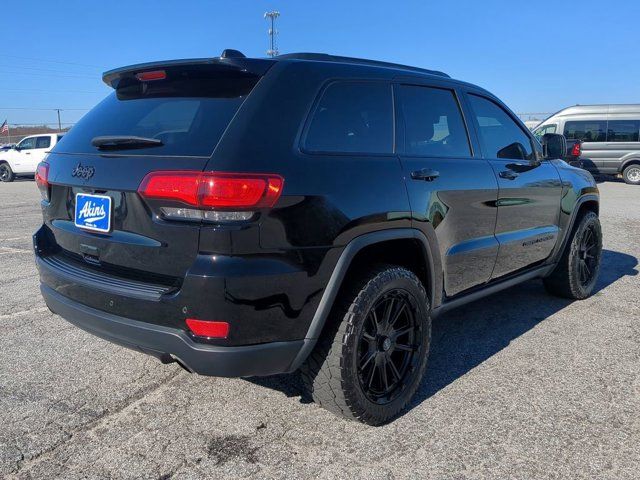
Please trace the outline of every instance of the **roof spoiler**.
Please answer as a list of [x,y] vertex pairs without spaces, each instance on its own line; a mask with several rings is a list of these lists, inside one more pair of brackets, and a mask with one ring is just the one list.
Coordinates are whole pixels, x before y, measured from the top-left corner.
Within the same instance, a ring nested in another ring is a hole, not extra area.
[[224,50],[222,57],[164,61],[136,64],[107,71],[103,73],[102,78],[103,82],[109,86],[115,89],[123,78],[132,78],[136,75],[144,72],[160,70],[173,71],[177,71],[186,69],[201,70],[217,69],[227,71],[235,71],[245,73],[249,75],[262,76],[275,62],[275,60],[267,59],[253,59],[245,58],[240,52],[232,50]]

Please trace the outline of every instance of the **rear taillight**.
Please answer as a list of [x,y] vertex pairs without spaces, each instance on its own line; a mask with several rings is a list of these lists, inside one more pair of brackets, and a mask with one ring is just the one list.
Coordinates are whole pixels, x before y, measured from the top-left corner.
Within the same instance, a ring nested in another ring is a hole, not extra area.
[[573,146],[571,150],[571,156],[578,157],[581,155],[581,143],[580,141],[576,141]]
[[38,164],[35,175],[35,179],[36,183],[41,195],[42,200],[49,201],[50,199],[50,186],[48,182],[49,164],[45,162],[42,162]]
[[200,337],[215,338],[219,338],[223,339],[228,337],[229,331],[229,323],[220,321],[212,321],[193,319],[186,319],[186,323],[190,331],[195,335]]
[[149,173],[143,180],[138,189],[141,196],[154,202],[164,217],[172,219],[220,222],[231,221],[249,220],[257,209],[272,207],[281,195],[284,180],[280,175],[266,174],[247,174],[181,171],[159,171]]

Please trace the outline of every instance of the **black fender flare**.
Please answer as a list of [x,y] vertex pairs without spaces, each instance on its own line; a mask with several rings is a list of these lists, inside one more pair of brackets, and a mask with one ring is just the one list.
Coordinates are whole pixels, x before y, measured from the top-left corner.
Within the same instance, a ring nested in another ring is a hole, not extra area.
[[562,255],[573,231],[578,214],[583,204],[588,201],[595,201],[599,205],[600,203],[598,194],[585,194],[577,199],[570,217],[562,239],[559,244],[559,248],[551,256],[553,264],[557,263]]
[[417,240],[422,245],[427,265],[427,273],[428,285],[425,286],[431,302],[436,298],[436,291],[437,285],[442,285],[442,273],[437,272],[434,266],[434,259],[437,252],[422,231],[412,228],[393,228],[364,234],[353,239],[346,246],[340,256],[325,289],[305,337],[303,346],[287,371],[292,372],[299,368],[311,352],[320,336],[341,286],[352,261],[359,251],[371,245],[391,240],[412,239]]

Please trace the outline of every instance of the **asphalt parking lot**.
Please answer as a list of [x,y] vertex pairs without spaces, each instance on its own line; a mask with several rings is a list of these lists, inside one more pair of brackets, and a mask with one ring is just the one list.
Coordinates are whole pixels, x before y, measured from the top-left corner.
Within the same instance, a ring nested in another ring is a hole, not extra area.
[[31,248],[31,235],[41,221],[37,190],[32,180],[0,185],[0,477],[15,478],[275,478],[630,478],[640,478],[640,246],[640,188],[613,181],[601,182],[604,262],[596,294],[588,300],[573,303],[546,295],[540,281],[529,282],[462,308],[435,320],[433,345],[427,377],[409,411],[388,426],[374,428],[343,420],[301,399],[296,375],[258,379],[225,379],[201,377],[95,338],[49,313],[41,299]]

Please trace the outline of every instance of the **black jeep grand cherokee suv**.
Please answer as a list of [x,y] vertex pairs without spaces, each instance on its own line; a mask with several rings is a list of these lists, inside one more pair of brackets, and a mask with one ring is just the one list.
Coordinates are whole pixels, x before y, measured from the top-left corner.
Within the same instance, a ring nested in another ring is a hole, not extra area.
[[291,54],[269,59],[250,59],[235,51],[225,51],[220,58],[163,62],[137,65],[105,72],[103,80],[115,90],[69,132],[37,170],[44,222],[33,238],[43,295],[49,309],[89,332],[205,375],[228,376],[267,375],[300,370],[312,399],[333,412],[371,424],[387,422],[407,405],[424,374],[429,350],[431,318],[457,306],[529,279],[542,278],[549,292],[576,299],[590,296],[597,278],[602,249],[598,191],[591,174],[562,162],[564,138],[547,134],[541,146],[503,103],[487,91],[437,72],[394,64],[318,54]]

